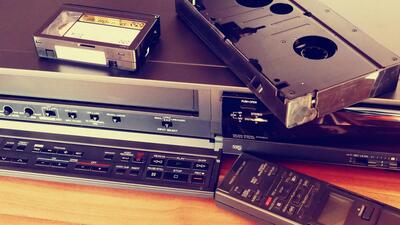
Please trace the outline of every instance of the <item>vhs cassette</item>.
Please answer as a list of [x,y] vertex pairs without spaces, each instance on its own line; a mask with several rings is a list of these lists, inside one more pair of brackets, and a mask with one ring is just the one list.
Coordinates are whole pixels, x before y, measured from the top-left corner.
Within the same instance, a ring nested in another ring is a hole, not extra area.
[[148,56],[152,45],[158,41],[160,34],[160,17],[156,15],[120,11],[69,4],[64,4],[57,13],[44,24],[34,36],[34,41],[39,57],[77,62],[105,66],[125,70],[134,71],[140,67]]
[[399,74],[399,57],[375,41],[366,34],[327,7],[315,0],[278,0],[262,0],[258,1],[250,0],[223,0],[219,1],[205,0],[176,0],[176,11],[179,16],[248,87],[271,111],[287,127],[291,128],[351,105],[370,97],[378,96],[395,88]]

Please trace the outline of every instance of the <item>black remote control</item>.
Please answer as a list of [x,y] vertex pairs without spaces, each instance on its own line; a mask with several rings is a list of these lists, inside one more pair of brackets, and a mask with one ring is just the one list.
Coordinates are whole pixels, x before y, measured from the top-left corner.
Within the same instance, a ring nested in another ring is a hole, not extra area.
[[231,169],[217,190],[215,198],[219,205],[249,216],[265,224],[286,225],[304,224],[309,225],[400,225],[400,210],[376,201],[345,190],[327,183],[256,157],[248,154],[242,154],[236,161]]

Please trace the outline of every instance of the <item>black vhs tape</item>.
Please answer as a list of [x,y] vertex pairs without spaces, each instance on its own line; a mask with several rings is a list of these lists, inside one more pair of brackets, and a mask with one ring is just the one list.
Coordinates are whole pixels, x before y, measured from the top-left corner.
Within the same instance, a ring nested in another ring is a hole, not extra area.
[[160,17],[156,15],[128,12],[76,5],[68,4],[64,4],[57,13],[44,24],[34,36],[34,40],[37,52],[40,57],[92,64],[133,71],[139,68],[141,64],[145,61],[150,51],[151,45],[158,41],[160,34]]
[[224,0],[220,1],[204,0],[176,0],[176,10],[178,14],[189,26],[230,68],[271,111],[288,128],[302,124],[366,99],[394,89],[399,75],[399,57],[372,39],[366,34],[324,5],[314,0],[259,1],[247,0]]

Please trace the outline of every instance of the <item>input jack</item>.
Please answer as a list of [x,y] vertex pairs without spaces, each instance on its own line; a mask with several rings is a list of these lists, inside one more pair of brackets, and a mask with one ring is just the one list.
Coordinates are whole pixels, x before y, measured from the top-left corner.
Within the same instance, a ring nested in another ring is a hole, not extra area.
[[13,108],[10,106],[4,106],[3,109],[3,114],[7,116],[13,113]]
[[34,110],[32,108],[28,107],[24,109],[24,113],[26,117],[30,117],[34,114]]

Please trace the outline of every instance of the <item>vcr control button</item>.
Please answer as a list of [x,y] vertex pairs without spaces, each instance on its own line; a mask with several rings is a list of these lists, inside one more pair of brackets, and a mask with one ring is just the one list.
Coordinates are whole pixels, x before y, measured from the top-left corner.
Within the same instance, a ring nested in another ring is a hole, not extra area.
[[34,144],[34,146],[32,150],[34,152],[41,152],[42,150],[43,148],[44,150],[44,145],[42,144]]
[[57,150],[50,148],[42,148],[40,152],[45,153],[53,154],[57,153]]
[[167,166],[171,167],[186,168],[190,168],[191,166],[191,162],[179,160],[168,160],[167,162]]
[[204,171],[208,170],[209,165],[206,163],[205,163],[198,162],[194,164],[193,169],[202,170],[206,170]]
[[201,184],[205,182],[205,178],[204,176],[196,175],[192,175],[191,181],[192,183],[196,183]]
[[129,175],[134,176],[139,176],[140,170],[131,170],[129,173]]
[[57,153],[61,155],[71,155],[75,153],[73,151],[69,151],[69,150],[64,149],[62,150],[58,150]]
[[113,123],[121,123],[121,117],[117,116],[113,116],[112,119]]
[[149,171],[151,170],[147,171],[146,176],[148,178],[156,179],[160,179],[162,175],[162,172],[160,171]]
[[11,158],[11,162],[21,164],[27,164],[28,160],[29,159],[23,158]]
[[152,158],[150,162],[151,165],[164,165],[164,159],[154,158]]
[[80,151],[77,151],[73,152],[74,157],[75,156],[81,157],[85,154],[84,153]]
[[169,128],[173,126],[173,123],[170,121],[162,121],[162,126],[166,128]]
[[82,165],[78,164],[79,165],[76,165],[75,169],[89,171],[91,169],[90,166],[86,165]]
[[28,144],[28,142],[23,141],[19,141],[17,144],[16,151],[24,151],[26,148]]
[[121,155],[121,161],[130,161],[132,158],[132,156]]
[[125,168],[116,168],[115,173],[120,175],[125,174],[125,172],[128,170]]
[[5,156],[1,156],[0,159],[0,161],[4,162],[8,162],[11,160],[9,158]]
[[77,117],[77,113],[75,112],[68,112],[68,117],[72,119],[76,119]]
[[100,117],[99,115],[95,114],[90,114],[90,119],[94,121],[99,121]]
[[57,167],[60,168],[65,168],[69,165],[68,164],[67,162],[54,162],[50,164],[52,165],[51,166]]
[[143,152],[136,152],[134,155],[132,162],[136,163],[140,163],[144,162],[145,157],[145,153]]
[[15,142],[13,141],[8,141],[4,144],[3,149],[4,150],[11,150],[15,144]]
[[97,166],[93,166],[89,169],[92,171],[97,172],[103,172],[105,173],[106,171],[107,173],[110,167],[103,167]]
[[164,175],[164,179],[170,180],[174,181],[187,182],[188,178],[188,174],[179,173],[175,173],[167,172]]
[[104,155],[104,159],[107,160],[112,160],[113,159],[115,154],[113,153],[107,153]]
[[45,160],[40,160],[38,159],[35,164],[36,165],[45,166],[49,166],[50,164],[50,162]]

